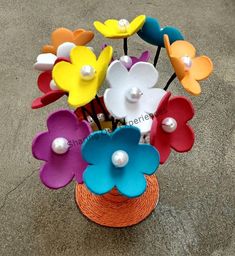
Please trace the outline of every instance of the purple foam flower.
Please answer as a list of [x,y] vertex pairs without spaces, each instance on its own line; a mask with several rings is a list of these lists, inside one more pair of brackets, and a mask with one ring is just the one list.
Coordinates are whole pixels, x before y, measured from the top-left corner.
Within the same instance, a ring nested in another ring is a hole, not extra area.
[[150,58],[150,52],[148,51],[144,51],[146,52],[143,52],[139,58],[134,56],[131,56],[132,62],[132,66],[138,62],[148,62]]
[[92,131],[89,124],[85,121],[79,121],[74,113],[68,110],[61,110],[51,114],[48,118],[47,123],[48,131],[38,134],[34,139],[32,145],[32,150],[33,156],[37,159],[45,161],[40,170],[40,179],[44,185],[52,189],[62,188],[71,182],[74,178],[79,183],[83,182],[82,176],[87,164],[83,159],[81,153],[81,146],[84,140]]
[[[148,51],[146,51],[142,53],[140,57],[131,56],[123,56],[120,58],[120,60],[125,67],[126,67],[129,71],[131,67],[135,64],[139,62],[148,62],[150,58],[150,52]],[[107,44],[103,44],[102,46],[102,50],[103,49],[108,46]],[[112,62],[116,59],[112,58],[111,62]],[[129,61],[128,58],[128,57],[129,57]]]

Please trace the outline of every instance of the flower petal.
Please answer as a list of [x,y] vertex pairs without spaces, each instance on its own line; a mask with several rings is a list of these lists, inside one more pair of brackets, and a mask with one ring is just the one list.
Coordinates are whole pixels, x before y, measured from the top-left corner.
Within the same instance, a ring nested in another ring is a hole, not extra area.
[[[82,147],[82,155],[84,160],[90,164],[98,164],[103,162],[104,157],[108,155],[111,149],[110,147],[111,143],[111,139],[109,134],[108,132],[103,130],[104,131],[98,131],[94,132],[83,142]],[[96,150],[99,149],[101,150]]]
[[46,106],[62,97],[62,96],[66,95],[64,94],[66,93],[60,90],[54,90],[56,91],[51,91],[47,93],[42,96],[35,99],[32,103],[32,109],[35,109],[40,108]]
[[112,143],[119,144],[119,143],[122,144],[135,145],[139,144],[140,139],[141,135],[140,131],[138,128],[129,126],[122,126],[118,128],[112,133]]
[[140,144],[136,149],[134,153],[133,153],[135,157],[134,162],[132,162],[132,167],[140,172],[144,174],[151,175],[156,171],[159,165],[160,156],[158,152],[152,145],[144,144]]
[[94,33],[91,31],[82,30],[84,31],[77,33],[77,31],[74,32],[74,43],[77,45],[85,45],[91,41],[94,37]]
[[132,84],[141,89],[142,88],[150,88],[154,86],[157,83],[158,79],[158,72],[151,63],[141,62],[139,62],[134,65],[131,68],[129,72],[129,80]]
[[193,118],[194,114],[194,109],[192,103],[188,98],[181,96],[174,96],[176,97],[172,97],[168,102],[167,111],[167,115],[176,119],[178,123],[182,123],[184,124],[188,121]]
[[61,57],[68,58],[69,60],[70,56],[70,53],[73,48],[77,46],[74,43],[70,42],[66,42],[62,43],[59,47],[58,45],[57,52],[57,57],[59,58],[63,58]]
[[123,175],[121,178],[116,181],[116,186],[119,192],[125,196],[129,197],[130,198],[138,197],[139,196],[145,192],[147,185],[146,180],[143,174],[142,173],[134,172],[134,173],[129,170],[124,170]]
[[109,19],[104,22],[104,23],[106,26],[107,27],[113,32],[111,33],[117,33],[121,32],[119,30],[118,24],[118,20],[114,19]]
[[130,36],[136,33],[137,32],[143,27],[146,17],[145,15],[140,15],[136,17],[130,24],[129,29],[128,27],[128,32]]
[[112,88],[110,89],[106,89],[104,95],[104,99],[105,105],[110,114],[114,117],[118,119],[120,119],[124,118],[127,114],[127,108],[125,104],[126,101],[125,96],[125,91],[121,90],[119,89],[121,88]]
[[114,88],[118,88],[118,89],[126,87],[127,80],[128,76],[128,70],[122,65],[120,61],[116,60],[109,65],[107,72],[106,78],[109,83],[110,87]]
[[55,165],[48,162],[43,165],[40,171],[40,178],[43,184],[49,188],[54,189],[58,189],[64,187],[69,184],[72,180],[74,176],[73,172],[69,171],[66,165]]
[[51,71],[44,71],[46,72],[42,72],[39,76],[37,81],[38,87],[39,88],[41,92],[46,93],[50,91],[51,91],[50,84],[50,83],[52,79],[52,75]]
[[91,165],[87,167],[83,175],[83,178],[84,182],[90,191],[95,194],[100,195],[104,194],[108,192],[113,188],[115,184],[114,181],[115,181],[111,175],[109,168],[107,168],[107,165],[97,165],[98,164],[91,166]]
[[103,36],[108,37],[112,36],[112,32],[113,30],[102,23],[98,21],[96,21],[93,23],[97,31],[101,33]]
[[169,156],[171,151],[170,146],[170,136],[168,136],[168,134],[163,131],[160,124],[158,124],[158,121],[156,117],[154,117],[153,122],[151,129],[150,136],[150,142],[158,151],[160,155],[160,163],[163,164],[167,160]]
[[37,62],[34,64],[34,68],[37,70],[42,71],[52,70],[54,64],[57,58],[57,56],[53,54],[49,53],[42,53],[44,54],[39,54],[37,58]]
[[51,147],[50,142],[51,142],[50,137],[48,132],[42,132],[35,136],[32,143],[32,153],[35,158],[39,160],[42,160],[47,161],[48,159],[48,157],[51,151]]
[[96,56],[93,52],[92,50],[85,46],[78,46],[72,49],[70,54],[71,62],[76,65],[80,69],[82,66],[87,65],[95,66],[96,62]]
[[199,56],[201,57],[197,57],[193,59],[192,60],[192,66],[190,70],[190,74],[197,80],[202,80],[207,78],[212,72],[213,68],[213,64],[211,60],[206,56]]
[[42,48],[42,52],[45,53],[51,53],[55,55],[56,53],[56,48],[52,45],[44,45]]
[[73,89],[76,89],[77,87],[79,78],[77,74],[77,68],[73,65],[67,62],[63,61],[61,61],[55,65],[52,72],[52,76],[57,86],[61,89],[68,92]]
[[148,51],[144,51],[146,52],[143,52],[139,58],[140,61],[144,62],[148,62],[150,58],[150,52]]
[[126,124],[129,125],[134,126],[140,129],[141,133],[144,134],[148,133],[151,129],[152,124],[152,120],[151,116],[143,111],[141,112],[135,112],[131,113],[129,112],[127,116],[125,118]]
[[188,73],[188,75],[187,73],[181,81],[180,81],[183,86],[184,87],[186,91],[195,96],[201,95],[200,94],[201,92],[201,88],[199,83],[190,75],[190,73]]
[[171,134],[171,147],[178,152],[185,152],[189,151],[192,147],[194,143],[194,132],[190,126],[183,124],[181,124],[180,127],[177,127],[176,131]]
[[74,36],[72,31],[68,29],[64,28],[60,28],[56,29],[56,30],[52,32],[51,38],[52,42],[52,45],[57,49],[59,45],[63,44],[65,42],[73,42],[73,38]]
[[78,121],[75,114],[71,111],[67,110],[61,110],[53,113],[48,117],[47,122],[47,126],[49,131],[53,131],[53,133],[59,132],[58,133],[60,134],[68,131],[75,131],[78,127]]
[[142,103],[143,109],[146,112],[150,114],[154,114],[157,109],[162,99],[166,94],[166,91],[162,89],[158,88],[153,88],[145,90],[141,98],[140,99]]
[[[90,102],[93,98],[94,99],[97,92],[97,88],[96,83],[92,83],[89,87],[89,85],[85,86],[81,86],[76,89],[72,89],[69,93],[68,102],[71,106],[75,108],[83,106]],[[82,95],[81,93],[82,91]]]
[[170,53],[171,57],[182,58],[180,57],[187,56],[191,58],[195,57],[196,51],[196,50],[192,44],[186,41],[182,40],[177,40],[179,41],[175,41],[172,45],[171,43],[170,49],[171,47]]
[[98,74],[98,85],[99,87],[103,83],[106,76],[107,70],[112,58],[113,54],[113,48],[110,46],[106,46],[101,52],[98,58],[96,65],[96,70]]

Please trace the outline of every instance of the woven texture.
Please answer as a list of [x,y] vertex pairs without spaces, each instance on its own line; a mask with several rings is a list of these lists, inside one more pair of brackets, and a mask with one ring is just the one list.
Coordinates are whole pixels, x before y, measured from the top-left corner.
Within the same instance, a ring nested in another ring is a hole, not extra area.
[[84,184],[76,184],[75,195],[76,203],[83,214],[88,218],[94,222],[101,225],[111,227],[125,227],[134,225],[140,222],[146,218],[154,209],[158,203],[159,195],[159,188],[156,176],[152,175],[146,177],[147,181],[147,188],[144,194],[139,197],[132,199],[122,196],[114,189],[109,193],[102,196],[98,196],[91,193]]

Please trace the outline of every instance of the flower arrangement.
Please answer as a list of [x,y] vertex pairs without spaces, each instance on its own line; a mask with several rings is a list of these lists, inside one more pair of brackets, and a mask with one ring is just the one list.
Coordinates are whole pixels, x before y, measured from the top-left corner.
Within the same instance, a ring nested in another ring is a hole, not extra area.
[[[47,122],[47,131],[39,133],[34,139],[32,145],[32,151],[35,158],[44,162],[40,170],[40,179],[45,186],[51,189],[59,189],[64,187],[74,180],[76,181],[75,197],[78,207],[85,216],[99,224],[111,227],[124,227],[136,224],[146,218],[156,206],[159,198],[159,189],[157,179],[155,174],[160,164],[164,164],[169,158],[171,149],[181,153],[189,151],[194,143],[194,132],[188,122],[194,117],[193,103],[188,98],[181,96],[173,96],[169,89],[171,83],[176,77],[186,91],[192,95],[198,95],[202,92],[198,81],[205,79],[211,74],[213,67],[211,60],[206,56],[195,57],[196,50],[193,45],[185,40],[179,29],[169,26],[161,28],[157,19],[140,15],[130,22],[125,19],[117,20],[111,19],[104,22],[94,21],[94,27],[106,38],[123,40],[124,55],[116,60],[113,55],[113,47],[103,43],[99,57],[95,55],[93,48],[86,45],[94,38],[94,33],[83,29],[72,31],[61,27],[51,34],[51,43],[43,47],[33,67],[40,72],[37,83],[42,94],[32,102],[32,109],[45,107],[62,97],[67,98],[69,109],[59,110],[49,115]],[[150,51],[144,51],[138,56],[128,56],[128,38],[137,33],[141,39],[157,47],[153,64],[150,63]],[[157,63],[162,48],[165,48],[174,72],[167,82],[164,88],[156,87],[158,79]],[[106,80],[109,85],[102,95],[97,94]]]

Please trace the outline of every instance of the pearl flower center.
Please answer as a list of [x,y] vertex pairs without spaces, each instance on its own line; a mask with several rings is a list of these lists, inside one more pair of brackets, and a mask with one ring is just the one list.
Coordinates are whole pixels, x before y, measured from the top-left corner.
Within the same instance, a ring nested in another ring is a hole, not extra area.
[[122,150],[118,150],[114,152],[112,156],[112,162],[115,167],[120,168],[124,167],[128,164],[129,160],[129,156],[128,156],[127,152],[126,152]]
[[83,80],[92,80],[94,78],[95,74],[95,69],[90,65],[86,65],[82,66],[82,67],[80,71],[81,76]]
[[62,137],[57,137],[59,138],[55,138],[52,143],[51,147],[54,153],[59,154],[65,154],[69,149],[69,144],[67,139]]
[[162,128],[165,132],[170,133],[174,132],[175,131],[177,127],[177,123],[175,119],[171,117],[169,117],[165,118],[162,122]]
[[132,61],[131,57],[130,57],[126,55],[120,57],[120,62],[128,69],[130,69],[132,65]]
[[181,59],[183,62],[185,66],[185,69],[188,70],[190,69],[192,65],[192,61],[190,57],[188,56],[183,56]]
[[141,97],[143,94],[141,90],[140,89],[136,87],[133,87],[127,91],[126,97],[129,102],[134,103],[138,102]]
[[51,80],[50,83],[50,89],[53,90],[58,90],[59,89],[56,84],[54,80]]
[[127,30],[130,25],[129,21],[125,19],[121,19],[118,21],[118,25],[120,32],[127,32]]

